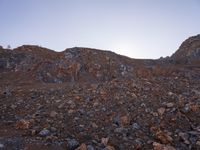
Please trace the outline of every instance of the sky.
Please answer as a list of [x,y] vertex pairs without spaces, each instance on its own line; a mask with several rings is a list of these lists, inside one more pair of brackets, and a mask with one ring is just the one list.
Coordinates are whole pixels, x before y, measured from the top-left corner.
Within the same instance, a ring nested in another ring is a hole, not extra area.
[[200,0],[0,0],[0,45],[6,48],[8,44],[13,48],[26,44],[34,45],[38,45],[58,51],[62,51],[71,47],[87,47],[113,51],[119,54],[134,58],[148,58],[155,59],[172,55],[178,48],[183,41],[189,37],[200,34]]

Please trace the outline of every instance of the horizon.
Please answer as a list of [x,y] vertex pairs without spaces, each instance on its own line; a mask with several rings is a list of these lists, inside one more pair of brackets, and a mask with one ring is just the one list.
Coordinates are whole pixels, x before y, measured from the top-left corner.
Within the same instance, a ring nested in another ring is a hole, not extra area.
[[96,2],[89,0],[81,1],[61,0],[58,2],[51,0],[45,0],[41,1],[37,0],[23,0],[19,1],[1,0],[0,3],[0,12],[1,26],[0,31],[1,35],[0,40],[0,45],[4,47],[10,45],[12,49],[24,45],[37,45],[56,51],[62,51],[67,48],[78,47],[84,47],[102,50],[108,50],[131,58],[146,59],[156,59],[163,57],[171,56],[179,47],[183,41],[192,36],[198,35],[200,32],[200,21],[198,18],[198,10],[200,3],[198,0],[186,1],[188,0],[164,1],[155,0],[154,4],[146,0],[137,0],[133,1],[129,0],[125,1],[104,0]]

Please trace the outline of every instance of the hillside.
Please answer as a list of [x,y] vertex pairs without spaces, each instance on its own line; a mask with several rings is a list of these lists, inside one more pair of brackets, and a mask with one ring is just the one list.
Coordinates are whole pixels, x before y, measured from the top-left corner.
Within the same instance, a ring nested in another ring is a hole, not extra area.
[[170,57],[155,60],[133,59],[113,53],[109,51],[78,47],[71,48],[58,52],[41,47],[32,45],[24,45],[12,50],[0,47],[0,149],[11,149],[16,150],[20,149],[35,150],[41,149],[52,150],[54,149],[63,150],[130,150],[134,149],[175,150],[200,149],[200,34],[189,38],[181,44],[180,48]]

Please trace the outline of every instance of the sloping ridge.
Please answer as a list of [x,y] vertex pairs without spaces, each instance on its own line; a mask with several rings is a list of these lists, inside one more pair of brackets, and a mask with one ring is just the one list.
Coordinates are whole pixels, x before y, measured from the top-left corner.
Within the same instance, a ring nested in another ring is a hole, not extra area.
[[199,35],[193,36],[187,39],[183,42],[179,48],[171,57],[176,63],[191,63],[189,64],[195,63],[199,63],[200,61],[200,34],[197,34]]
[[101,50],[89,48],[77,47],[67,49],[61,52],[57,52],[49,49],[38,46],[32,45],[24,45],[19,47],[12,50],[0,48],[0,73],[3,72],[5,73],[0,76],[5,79],[9,79],[26,82],[28,80],[34,82],[57,83],[69,82],[74,81],[87,81],[98,82],[111,80],[117,78],[123,79],[124,78],[128,79],[135,78],[143,76],[148,77],[155,76],[155,74],[160,74],[164,71],[163,75],[170,75],[169,71],[166,74],[166,70],[169,70],[165,68],[171,65],[182,64],[200,64],[200,34],[189,38],[182,43],[180,47],[170,58],[164,59],[155,60],[139,59],[132,59],[124,56],[118,55],[110,51]]

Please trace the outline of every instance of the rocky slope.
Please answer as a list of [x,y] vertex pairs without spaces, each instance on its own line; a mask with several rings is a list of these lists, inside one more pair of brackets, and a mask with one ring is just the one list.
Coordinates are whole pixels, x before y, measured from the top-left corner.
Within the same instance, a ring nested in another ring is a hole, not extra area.
[[185,40],[180,47],[171,57],[157,60],[148,60],[132,59],[118,55],[112,52],[87,48],[71,48],[61,52],[56,52],[42,47],[27,45],[22,46],[12,50],[4,49],[0,46],[0,149],[28,149],[32,150],[39,149],[97,150],[127,150],[138,149],[171,150],[178,149],[182,150],[193,149],[200,149],[200,60],[199,50],[200,48],[200,36],[198,35]]
[[199,65],[200,59],[200,34],[196,36],[194,36],[189,38],[183,42],[178,50],[173,54],[171,58],[175,60],[177,64],[178,63],[191,63],[189,64],[198,63]]

